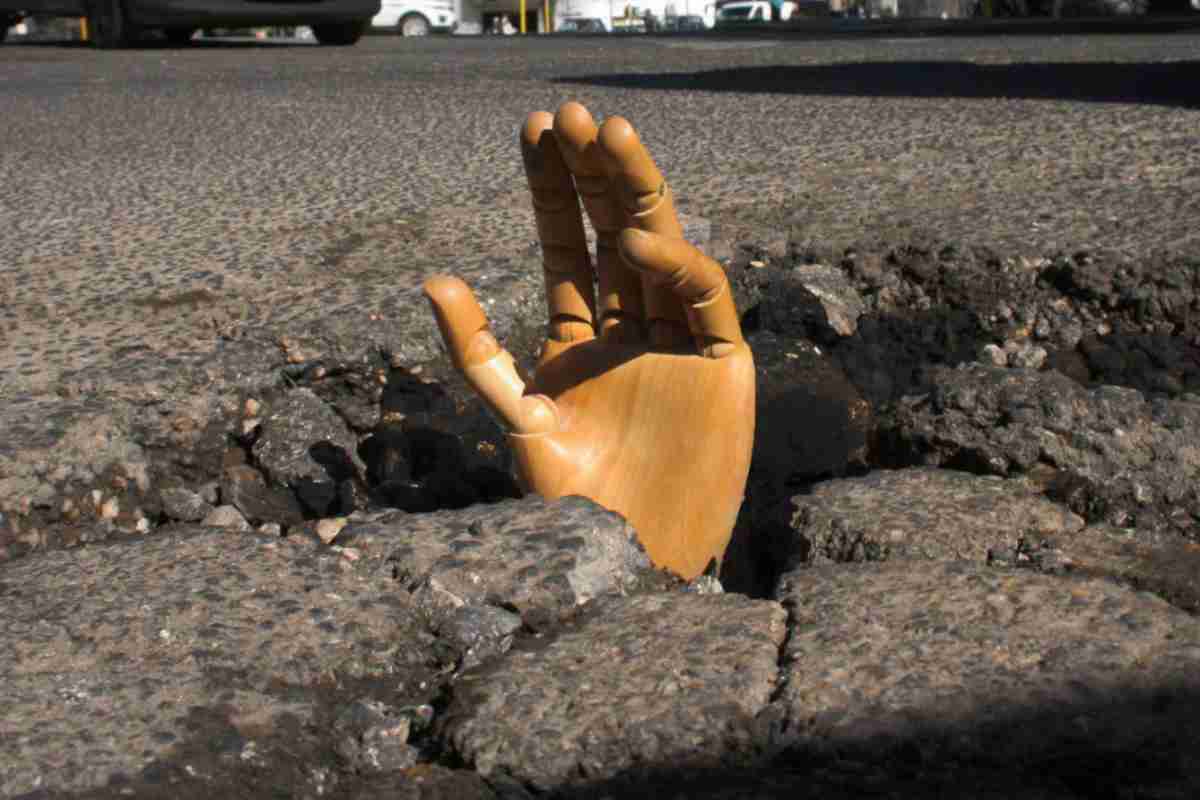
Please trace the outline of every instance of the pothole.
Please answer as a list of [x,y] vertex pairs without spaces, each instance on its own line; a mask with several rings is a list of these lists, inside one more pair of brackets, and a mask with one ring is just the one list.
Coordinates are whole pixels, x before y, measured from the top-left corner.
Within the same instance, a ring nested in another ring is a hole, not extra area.
[[[922,465],[1023,480],[1091,523],[1200,540],[1200,498],[1188,475],[1200,469],[1200,457],[1182,436],[1200,420],[1200,260],[1176,254],[1129,256],[1081,251],[1035,259],[919,236],[900,243],[828,243],[796,230],[786,247],[749,243],[733,248],[728,270],[759,373],[756,444],[746,500],[720,574],[726,589],[765,598],[785,564],[800,558],[785,513],[790,500],[824,481]],[[99,473],[64,467],[43,476],[42,489],[4,512],[0,541],[8,558],[35,549],[150,534],[164,523],[205,521],[277,531],[317,533],[318,522],[363,511],[399,509],[414,515],[519,497],[505,436],[479,401],[445,364],[400,364],[384,351],[345,361],[281,345],[289,359],[275,388],[242,398],[224,419],[181,418],[168,424],[193,427],[188,448],[147,450],[142,471],[118,463]]]

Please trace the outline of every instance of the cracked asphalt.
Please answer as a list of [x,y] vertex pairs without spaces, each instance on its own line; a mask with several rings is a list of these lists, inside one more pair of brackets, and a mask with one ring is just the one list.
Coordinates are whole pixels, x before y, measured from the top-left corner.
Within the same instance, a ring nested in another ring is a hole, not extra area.
[[537,265],[535,235],[515,139],[524,114],[577,98],[601,117],[620,112],[638,128],[675,188],[682,213],[711,222],[714,235],[732,242],[807,235],[833,241],[917,232],[1037,255],[1061,249],[1200,250],[1200,27],[1163,32],[1016,34],[970,36],[514,37],[368,38],[354,48],[231,44],[102,52],[76,46],[0,46],[0,401],[26,403],[52,395],[81,373],[115,376],[130,355],[175,359],[210,352],[225,324],[293,326],[333,313],[383,314],[387,299],[441,270],[471,276]]

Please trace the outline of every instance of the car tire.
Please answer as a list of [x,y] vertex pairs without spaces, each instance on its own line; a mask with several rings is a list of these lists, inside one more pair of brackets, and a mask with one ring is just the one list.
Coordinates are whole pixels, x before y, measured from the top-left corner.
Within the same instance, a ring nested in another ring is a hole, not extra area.
[[369,24],[369,20],[356,20],[342,23],[326,23],[311,25],[313,35],[319,45],[330,46],[346,46],[353,45],[360,40]]
[[184,27],[169,27],[164,30],[165,39],[172,45],[177,46],[183,46],[189,43],[196,32],[196,28]]
[[89,38],[98,49],[117,49],[129,46],[135,39],[135,29],[128,19],[122,0],[91,0],[88,7]]
[[406,37],[419,36],[428,36],[430,29],[429,21],[422,15],[417,13],[410,13],[400,20],[399,26],[400,34]]

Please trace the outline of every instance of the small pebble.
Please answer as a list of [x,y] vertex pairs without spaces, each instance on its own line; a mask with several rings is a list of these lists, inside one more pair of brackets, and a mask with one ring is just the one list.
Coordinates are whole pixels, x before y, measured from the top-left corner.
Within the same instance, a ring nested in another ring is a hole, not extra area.
[[229,505],[223,505],[215,508],[201,521],[203,525],[233,529],[239,531],[251,531],[250,525],[236,507]]
[[198,491],[202,499],[207,503],[214,506],[218,504],[219,498],[219,485],[216,481],[203,484]]
[[988,344],[981,349],[980,360],[982,363],[1000,367],[1006,366],[1008,362],[1008,356],[1007,352],[996,344]]
[[98,513],[101,519],[113,519],[117,517],[119,513],[119,503],[116,497],[112,497],[101,505]]
[[317,524],[316,529],[317,534],[321,541],[327,545],[332,543],[347,523],[347,519],[343,517],[321,519]]
[[1014,367],[1033,369],[1040,369],[1046,361],[1048,354],[1044,348],[1038,347],[1026,347],[1013,353],[1009,353],[1009,364]]

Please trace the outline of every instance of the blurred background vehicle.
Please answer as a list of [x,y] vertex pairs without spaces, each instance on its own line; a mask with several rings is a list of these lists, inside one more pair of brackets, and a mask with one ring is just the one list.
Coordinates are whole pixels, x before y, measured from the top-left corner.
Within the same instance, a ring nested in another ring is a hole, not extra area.
[[561,21],[555,31],[557,33],[600,34],[608,32],[608,28],[606,28],[602,19],[590,18],[569,18]]
[[615,17],[612,22],[613,32],[620,33],[645,33],[647,30],[647,24],[645,19],[641,17]]
[[[607,32],[645,32],[710,29],[714,26],[717,6],[713,0],[605,0],[557,0],[554,4],[554,31],[570,32],[598,32],[594,26],[598,22]],[[563,31],[564,24],[569,27]]]
[[[613,28],[612,22],[619,10],[623,10],[624,4],[618,4],[609,0],[557,0],[554,10],[554,30],[565,32],[593,32],[595,23],[599,23],[605,32],[611,32]],[[581,26],[586,27],[586,31],[578,30]]]
[[381,10],[372,18],[371,25],[374,30],[386,29],[397,32],[404,36],[424,36],[434,32],[452,32],[457,25],[458,19],[453,0],[382,0]]
[[359,40],[380,8],[380,0],[317,0],[313,2],[293,2],[289,0],[0,0],[0,20],[9,22],[4,31],[29,16],[79,18],[86,19],[86,38],[99,48],[118,48],[132,45],[144,39],[149,32],[160,32],[171,44],[187,44],[199,29],[234,29],[309,26],[317,43],[324,45],[352,45]]
[[0,12],[0,44],[4,41],[9,31],[22,23],[22,17],[16,13],[10,12]]
[[693,31],[703,31],[709,28],[702,16],[693,14],[687,14],[668,19],[666,29],[684,32]]
[[795,0],[734,0],[722,4],[717,8],[716,27],[732,27],[749,23],[765,23],[789,20],[798,8]]

